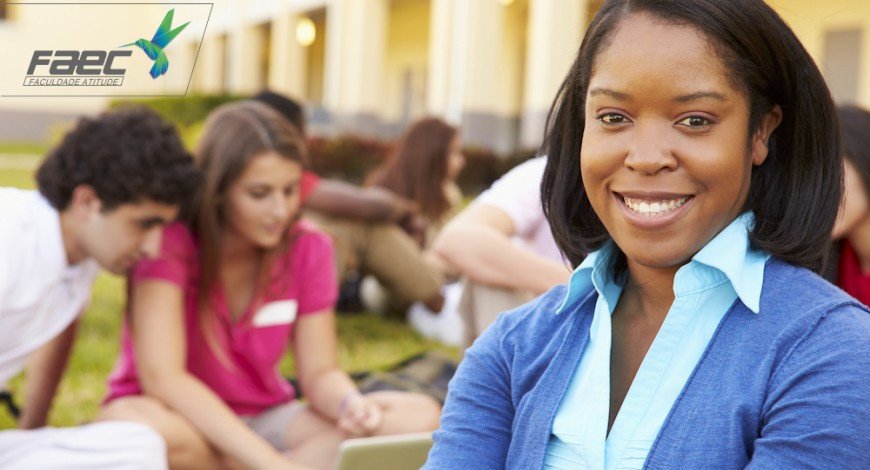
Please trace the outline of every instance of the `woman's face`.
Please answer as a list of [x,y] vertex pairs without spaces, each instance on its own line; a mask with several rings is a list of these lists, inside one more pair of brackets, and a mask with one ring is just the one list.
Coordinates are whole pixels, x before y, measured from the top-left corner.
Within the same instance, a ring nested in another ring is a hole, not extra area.
[[870,204],[868,204],[868,196],[865,190],[860,176],[857,170],[847,157],[844,161],[844,188],[843,199],[839,210],[837,219],[833,231],[833,238],[838,239],[848,235],[859,223],[866,219],[870,208]]
[[273,248],[278,245],[300,205],[299,189],[302,170],[300,164],[272,152],[267,152],[253,158],[242,173],[227,189],[224,216],[229,230],[258,247],[266,249]]
[[635,14],[625,19],[599,54],[589,83],[585,113],[586,120],[580,158],[582,178],[591,203],[610,235],[627,256],[630,268],[637,266],[674,269],[685,263],[740,213],[748,192],[752,167],[763,163],[767,155],[766,139],[780,121],[778,107],[763,119],[762,129],[750,139],[748,133],[749,107],[745,96],[732,85],[717,52],[695,28],[670,24],[645,14]]
[[461,142],[460,138],[457,134],[452,140],[448,150],[446,178],[450,181],[455,181],[458,177],[467,162],[461,150]]

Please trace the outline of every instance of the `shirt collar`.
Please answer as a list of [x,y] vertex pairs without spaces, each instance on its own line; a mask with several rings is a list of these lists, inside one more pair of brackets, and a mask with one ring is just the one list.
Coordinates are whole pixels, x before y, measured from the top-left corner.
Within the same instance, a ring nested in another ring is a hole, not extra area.
[[[751,211],[740,215],[710,241],[692,258],[692,262],[714,269],[725,275],[742,303],[755,313],[759,312],[764,269],[768,254],[750,248],[749,233],[754,226],[755,219]],[[616,285],[612,272],[612,261],[616,246],[610,239],[602,248],[589,254],[571,275],[566,295],[562,303],[555,313],[559,314],[576,304],[593,288],[605,300],[612,311],[622,288]]]
[[608,286],[614,284],[612,273],[612,258],[615,253],[615,243],[609,239],[602,248],[590,253],[573,272],[569,279],[567,293],[560,307],[556,310],[557,314],[561,313],[570,306],[575,305],[593,288],[608,301],[605,292]]
[[759,312],[764,270],[765,264],[769,257],[766,253],[751,249],[750,245],[749,234],[754,227],[756,217],[750,212],[746,212],[738,217],[715,237],[693,257],[693,261],[700,263],[720,271],[727,277],[741,302],[754,313]]

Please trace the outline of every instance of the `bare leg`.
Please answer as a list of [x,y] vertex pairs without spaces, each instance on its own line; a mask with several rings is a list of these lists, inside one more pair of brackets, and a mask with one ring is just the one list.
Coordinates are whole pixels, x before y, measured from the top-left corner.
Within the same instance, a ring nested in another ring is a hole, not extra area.
[[116,399],[110,403],[101,410],[96,419],[98,421],[109,421],[113,420],[132,421],[145,424],[156,430],[165,440],[167,448],[169,465],[171,469],[207,469],[220,468],[223,460],[209,444],[202,435],[186,418],[171,410],[157,400],[144,396],[132,396]]
[[340,442],[347,437],[337,428],[335,423],[315,412],[310,407],[300,413],[289,423],[286,437],[287,447],[291,451],[286,455],[296,462],[316,468],[328,469],[332,468]]

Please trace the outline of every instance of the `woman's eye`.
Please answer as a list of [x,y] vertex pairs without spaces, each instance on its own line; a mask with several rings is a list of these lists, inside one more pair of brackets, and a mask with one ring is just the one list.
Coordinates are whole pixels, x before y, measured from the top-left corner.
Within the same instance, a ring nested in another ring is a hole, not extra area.
[[605,113],[596,117],[601,122],[606,125],[616,125],[624,123],[628,121],[626,117],[620,114],[616,113]]
[[268,197],[268,192],[252,192],[250,193],[249,193],[252,198],[260,200],[265,198]]
[[691,128],[705,128],[714,123],[711,120],[702,116],[689,116],[679,121],[678,120],[678,124]]

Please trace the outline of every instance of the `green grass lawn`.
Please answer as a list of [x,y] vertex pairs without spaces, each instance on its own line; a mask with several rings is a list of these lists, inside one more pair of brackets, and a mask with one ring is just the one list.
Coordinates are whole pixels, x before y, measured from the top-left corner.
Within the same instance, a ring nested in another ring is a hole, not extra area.
[[[83,423],[93,418],[105,393],[105,380],[113,366],[119,347],[119,334],[124,305],[125,281],[120,277],[103,274],[98,279],[94,287],[92,303],[83,317],[78,337],[67,372],[61,384],[49,419],[51,424],[61,426]],[[347,371],[382,370],[407,357],[429,349],[435,349],[457,358],[458,350],[422,338],[400,321],[380,318],[372,315],[338,315],[339,357],[341,366]],[[33,188],[32,176],[38,157],[18,157],[10,158],[0,155],[0,186]],[[23,376],[11,381],[9,388],[16,394],[20,405],[23,391]],[[287,353],[280,367],[285,375],[293,375],[293,356]],[[3,408],[0,412],[0,430],[14,427],[14,422]]]
[[7,141],[3,142],[0,142],[0,154],[16,154],[39,155],[44,155],[50,147],[50,144],[46,142],[20,141]]

